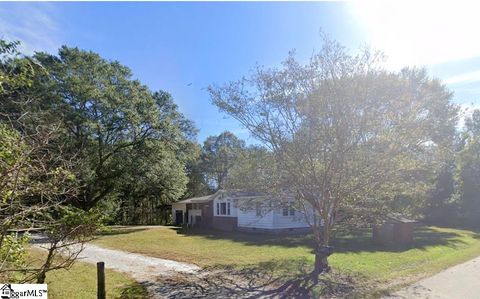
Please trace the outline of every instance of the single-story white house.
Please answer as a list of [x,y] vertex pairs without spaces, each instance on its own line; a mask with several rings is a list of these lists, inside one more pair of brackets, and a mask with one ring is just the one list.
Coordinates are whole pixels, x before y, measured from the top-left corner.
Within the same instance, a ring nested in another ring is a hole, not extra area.
[[266,200],[262,200],[265,196],[257,193],[220,190],[213,194],[206,196],[186,199],[175,203],[172,206],[173,222],[177,225],[184,225],[205,227],[223,230],[232,230],[266,232],[272,232],[305,231],[310,228],[305,218],[304,213],[286,204],[282,206],[271,207]]

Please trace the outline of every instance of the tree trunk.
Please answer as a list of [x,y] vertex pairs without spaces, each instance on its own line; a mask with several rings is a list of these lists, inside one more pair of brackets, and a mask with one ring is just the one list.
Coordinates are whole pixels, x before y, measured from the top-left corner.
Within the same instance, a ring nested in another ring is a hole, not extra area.
[[315,261],[313,274],[317,276],[324,272],[328,272],[329,268],[328,261],[328,255],[325,254],[317,251],[315,254]]
[[321,223],[315,223],[314,232],[316,241],[315,248],[315,257],[314,270],[312,274],[317,278],[321,273],[328,272],[330,269],[328,262],[328,257],[333,253],[333,247],[328,246],[329,239],[329,235],[326,227],[321,225]]
[[330,270],[330,268],[328,265],[328,257],[330,254],[330,250],[328,246],[325,246],[317,245],[315,249],[315,266],[313,270],[313,275],[317,276],[321,274]]

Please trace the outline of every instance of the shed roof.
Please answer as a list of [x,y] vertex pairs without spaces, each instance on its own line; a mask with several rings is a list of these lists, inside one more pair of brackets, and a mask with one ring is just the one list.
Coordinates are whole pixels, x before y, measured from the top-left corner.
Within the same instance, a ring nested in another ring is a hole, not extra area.
[[392,213],[388,215],[387,214],[386,219],[387,221],[403,223],[413,223],[418,222],[415,220],[406,218],[406,217],[400,214],[396,213]]

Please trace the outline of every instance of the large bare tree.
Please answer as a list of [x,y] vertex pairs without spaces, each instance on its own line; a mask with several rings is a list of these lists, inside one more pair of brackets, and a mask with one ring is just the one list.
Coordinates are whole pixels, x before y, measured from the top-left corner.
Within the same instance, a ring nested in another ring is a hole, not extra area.
[[[271,167],[275,172],[267,185],[265,180],[255,186],[273,194],[281,190],[294,195],[296,207],[305,209],[306,217],[312,228],[316,242],[314,274],[329,270],[327,258],[331,251],[329,245],[332,229],[339,211],[349,211],[358,216],[367,216],[388,207],[388,202],[395,194],[416,193],[425,187],[429,168],[433,164],[434,158],[451,139],[456,121],[456,107],[450,102],[452,95],[438,80],[430,79],[424,69],[407,69],[397,72],[387,71],[381,67],[383,55],[364,48],[354,55],[337,42],[325,37],[321,51],[315,53],[305,65],[300,64],[291,53],[280,68],[267,69],[257,66],[252,75],[222,86],[210,86],[209,91],[214,104],[240,122],[259,141],[266,146],[273,157]],[[255,184],[253,178],[248,182]]]

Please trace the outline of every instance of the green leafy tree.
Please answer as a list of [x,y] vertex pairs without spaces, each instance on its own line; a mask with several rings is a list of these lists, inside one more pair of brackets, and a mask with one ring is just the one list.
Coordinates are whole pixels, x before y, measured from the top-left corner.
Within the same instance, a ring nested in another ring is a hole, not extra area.
[[229,170],[233,165],[243,149],[245,148],[245,142],[237,137],[231,132],[226,131],[217,136],[210,136],[205,140],[202,148],[201,161],[201,167],[208,182],[212,189],[217,190],[224,187],[225,180],[227,177]]
[[[137,200],[140,193],[149,198],[154,192],[161,199],[176,200],[185,190],[186,180],[185,165],[193,151],[191,143],[196,133],[194,126],[179,112],[170,95],[164,92],[152,92],[138,81],[133,79],[130,70],[116,61],[107,61],[95,53],[84,51],[74,48],[62,47],[57,56],[40,53],[34,57],[48,70],[48,75],[40,79],[36,87],[38,93],[44,95],[43,103],[54,117],[60,118],[64,132],[65,153],[70,153],[78,162],[78,177],[83,187],[75,201],[76,205],[85,209],[90,209],[103,200],[107,200],[119,196],[132,196],[132,200]],[[155,177],[154,172],[159,172]]]
[[267,186],[271,186],[273,182],[279,182],[279,170],[276,168],[275,157],[273,153],[264,147],[260,146],[249,146],[242,151],[234,162],[228,173],[225,183],[225,189],[247,189],[252,192],[263,190]]
[[126,175],[122,176],[118,195],[121,205],[120,215],[123,223],[136,224],[165,224],[169,221],[167,210],[167,205],[183,196],[188,191],[190,174],[188,167],[198,159],[198,150],[195,140],[197,131],[192,122],[185,118],[179,111],[170,94],[162,91],[153,93],[153,97],[159,110],[159,116],[162,122],[167,125],[171,135],[168,139],[162,138],[150,139],[138,146],[134,146],[127,151],[130,163],[127,167]]
[[458,216],[457,209],[457,205],[454,197],[456,184],[454,174],[455,176],[455,163],[451,159],[441,166],[440,170],[436,178],[434,187],[428,199],[424,210],[426,220],[432,223],[447,225],[451,225],[455,223]]
[[122,185],[118,190],[118,195],[121,205],[122,222],[130,224],[165,224],[168,220],[162,213],[162,208],[176,199],[181,198],[186,191],[188,179],[185,169],[185,163],[178,159],[175,152],[165,149],[160,141],[156,141],[140,148],[132,148],[132,152],[130,156],[134,162],[128,171],[128,175],[121,179]]
[[456,181],[458,185],[456,196],[456,201],[459,206],[461,220],[467,225],[479,227],[480,223],[478,215],[480,215],[480,128],[480,110],[475,110],[471,117],[467,118],[465,122],[464,143],[463,147],[459,152],[457,156],[456,167]]
[[213,191],[209,185],[205,174],[202,167],[202,162],[200,158],[201,147],[198,143],[194,148],[195,152],[192,156],[196,158],[189,161],[186,166],[186,170],[188,177],[187,190],[183,196],[183,198],[188,198],[200,196],[204,196],[212,193]]
[[291,54],[281,68],[267,69],[257,67],[252,75],[221,87],[211,86],[209,90],[214,104],[237,120],[273,154],[278,179],[261,188],[267,193],[272,194],[271,201],[282,197],[281,191],[286,191],[294,196],[296,207],[303,210],[313,230],[316,243],[315,254],[315,275],[329,268],[327,258],[332,249],[328,247],[336,216],[340,210],[350,211],[355,215],[369,216],[388,211],[394,196],[425,193],[429,186],[426,178],[430,177],[431,165],[445,143],[444,137],[454,133],[456,120],[456,109],[451,102],[451,94],[438,80],[430,79],[424,70],[404,69],[399,72],[388,72],[381,67],[381,55],[365,50],[353,55],[338,43],[325,38],[322,50],[314,55],[306,65],[301,65]]

